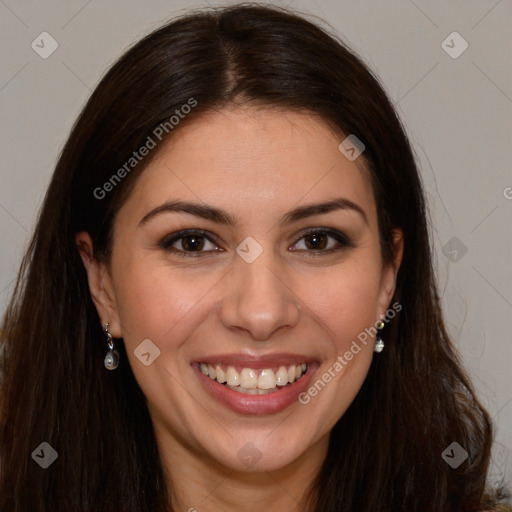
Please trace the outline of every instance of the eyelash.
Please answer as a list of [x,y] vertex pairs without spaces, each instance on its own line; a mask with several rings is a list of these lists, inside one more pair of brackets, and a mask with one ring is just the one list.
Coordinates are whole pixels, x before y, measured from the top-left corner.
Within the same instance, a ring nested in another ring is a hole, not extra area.
[[[337,242],[337,246],[329,249],[319,250],[295,249],[294,252],[304,252],[306,257],[317,257],[333,253],[345,248],[354,247],[353,243],[349,237],[343,233],[329,228],[314,228],[303,232],[293,245],[294,246],[308,235],[326,235],[332,238]],[[211,243],[217,245],[212,239],[211,234],[203,230],[197,229],[190,229],[176,232],[166,237],[159,242],[159,246],[165,250],[173,253],[182,257],[190,257],[195,258],[202,257],[213,252],[217,252],[217,250],[199,251],[186,251],[172,247],[172,244],[188,236],[193,236],[202,237]]]

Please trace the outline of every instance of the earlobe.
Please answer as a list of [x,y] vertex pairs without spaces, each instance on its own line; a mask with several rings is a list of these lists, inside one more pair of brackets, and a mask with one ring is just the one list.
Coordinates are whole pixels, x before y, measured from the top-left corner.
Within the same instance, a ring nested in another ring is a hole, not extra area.
[[94,249],[92,240],[88,232],[84,232],[76,233],[75,242],[86,271],[91,297],[96,307],[102,326],[109,324],[109,330],[112,335],[117,338],[122,337],[115,299],[110,274],[105,264],[94,257]]

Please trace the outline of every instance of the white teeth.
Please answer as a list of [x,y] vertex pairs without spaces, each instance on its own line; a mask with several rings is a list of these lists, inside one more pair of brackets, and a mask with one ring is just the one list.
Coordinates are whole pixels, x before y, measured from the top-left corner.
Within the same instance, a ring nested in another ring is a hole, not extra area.
[[269,368],[268,369],[256,370],[249,368],[243,368],[240,373],[232,366],[227,367],[226,372],[220,364],[214,365],[200,362],[199,366],[202,373],[210,378],[235,390],[244,393],[253,395],[258,394],[265,394],[279,390],[277,389],[297,380],[306,373],[308,366],[306,363],[296,365],[284,366],[279,366],[277,370]]
[[265,390],[272,389],[276,387],[276,377],[272,369],[264,369],[258,378],[257,383],[257,387],[261,390]]
[[236,370],[232,366],[228,367],[226,376],[227,380],[227,384],[230,386],[236,386],[240,385],[240,376]]
[[284,366],[280,366],[276,374],[276,385],[279,386],[283,386],[287,384],[288,384],[288,373],[285,367]]
[[227,378],[225,373],[220,366],[216,366],[215,368],[216,374],[216,380],[221,384],[226,382]]
[[240,374],[240,386],[247,389],[256,389],[258,382],[258,376],[254,370],[248,368],[244,368]]

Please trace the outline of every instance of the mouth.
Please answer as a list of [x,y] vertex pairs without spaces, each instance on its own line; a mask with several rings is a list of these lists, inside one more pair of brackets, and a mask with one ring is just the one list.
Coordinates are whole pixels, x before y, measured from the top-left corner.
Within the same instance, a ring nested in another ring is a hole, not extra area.
[[220,403],[235,412],[246,415],[261,415],[278,413],[298,402],[298,397],[307,387],[319,365],[318,361],[313,361],[303,356],[287,355],[279,355],[270,357],[258,358],[246,358],[242,359],[236,356],[220,356],[215,358],[194,362],[192,366],[206,392]]
[[201,362],[199,365],[202,374],[234,391],[248,395],[263,395],[276,392],[298,380],[307,372],[308,367],[307,363],[294,364],[287,366],[282,365],[278,367],[274,367],[261,369],[257,369],[246,367],[239,369],[236,367],[217,364],[214,366],[211,364]]

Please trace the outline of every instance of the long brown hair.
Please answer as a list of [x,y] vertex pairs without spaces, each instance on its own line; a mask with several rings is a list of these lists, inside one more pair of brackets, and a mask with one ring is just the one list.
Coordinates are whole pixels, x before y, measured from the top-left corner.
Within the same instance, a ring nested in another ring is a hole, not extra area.
[[[92,237],[96,257],[108,261],[114,217],[152,155],[137,164],[101,198],[97,192],[161,124],[192,98],[198,103],[176,129],[204,113],[233,103],[265,105],[314,113],[345,135],[354,134],[365,144],[364,161],[370,173],[377,205],[383,259],[391,259],[392,227],[402,228],[406,245],[393,301],[402,304],[402,311],[385,327],[386,352],[374,359],[369,374],[355,400],[332,431],[327,459],[304,499],[306,510],[327,512],[476,511],[493,505],[484,493],[491,443],[491,422],[478,400],[445,331],[432,267],[426,209],[420,178],[408,140],[393,108],[377,79],[346,46],[310,21],[281,9],[250,4],[189,14],[161,27],[131,48],[105,75],[79,116],[57,164],[3,324],[0,411],[0,509],[16,512],[165,512],[172,490],[167,486],[144,397],[127,363],[110,373],[103,366],[106,347],[97,312],[91,300],[85,272],[75,244],[75,234],[85,229]],[[32,460],[31,453],[45,440],[58,452],[58,460],[45,470]],[[468,453],[468,459],[454,470],[440,455],[454,441]]]

